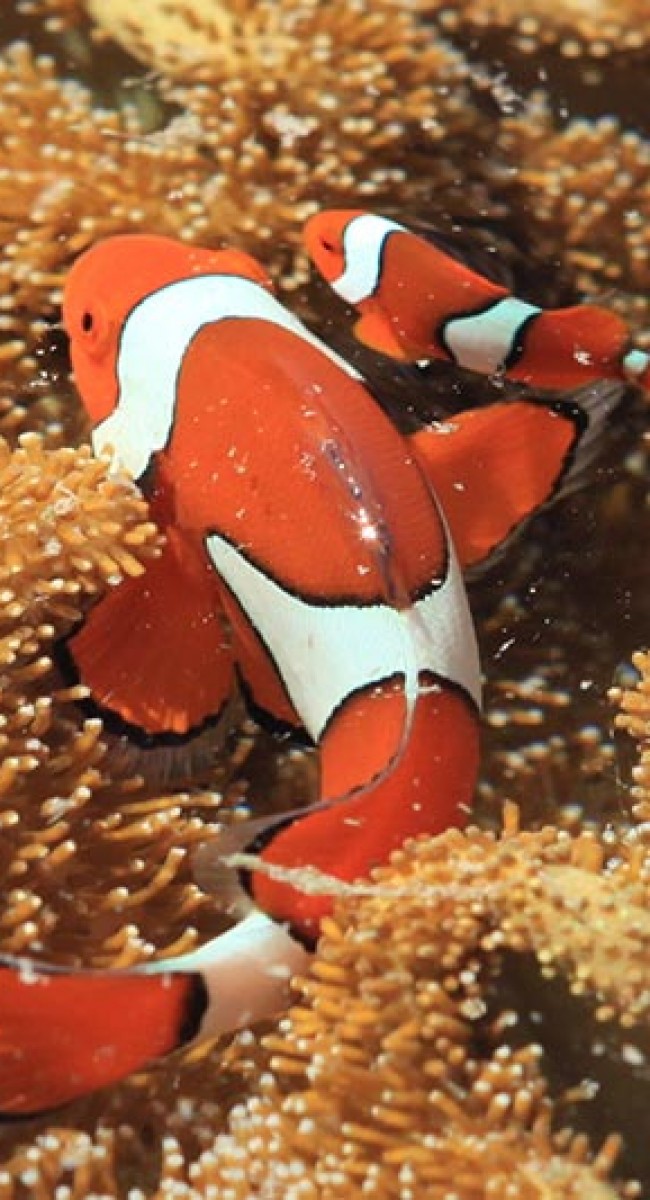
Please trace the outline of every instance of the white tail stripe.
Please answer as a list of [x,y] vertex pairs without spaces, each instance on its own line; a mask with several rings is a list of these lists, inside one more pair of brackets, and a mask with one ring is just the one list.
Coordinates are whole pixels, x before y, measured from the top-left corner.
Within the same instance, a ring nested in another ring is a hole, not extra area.
[[623,357],[622,364],[624,372],[631,380],[635,380],[646,372],[650,366],[650,355],[639,349],[632,349]]
[[[203,327],[211,323],[234,318],[265,321],[293,333],[325,355],[349,376],[360,380],[359,374],[343,359],[317,338],[264,288],[248,279],[232,275],[204,275],[181,280],[151,294],[133,309],[124,324],[118,354],[117,371],[119,391],[117,405],[110,415],[93,430],[92,439],[94,452],[99,453],[111,446],[116,453],[116,465],[128,471],[136,480],[144,473],[153,454],[161,450],[169,439],[175,411],[177,381],[184,357],[192,341]],[[215,371],[225,368],[227,364],[215,363]]]
[[480,677],[476,641],[459,566],[452,552],[447,575],[441,586],[402,611],[386,605],[313,604],[286,591],[217,534],[207,538],[207,549],[217,572],[225,580],[268,649],[295,708],[311,737],[317,741],[336,708],[352,693],[399,673],[410,677],[412,659],[418,672],[428,670],[459,685],[479,704],[480,700]]
[[518,335],[526,321],[542,312],[540,308],[512,297],[506,297],[481,313],[453,318],[444,324],[442,339],[458,365],[463,368],[485,374],[495,374],[504,367],[515,346]]
[[163,960],[140,969],[140,973],[150,975],[200,971],[207,989],[209,1003],[194,1041],[199,1041],[252,1024],[285,1009],[289,1000],[289,985],[293,976],[305,972],[311,956],[282,926],[257,909],[242,921],[197,950],[176,958]]
[[348,303],[354,305],[370,297],[378,287],[380,277],[383,249],[386,238],[393,232],[406,232],[403,226],[388,219],[371,214],[365,214],[351,220],[345,228],[343,236],[343,248],[345,267],[344,271],[331,285],[338,295]]

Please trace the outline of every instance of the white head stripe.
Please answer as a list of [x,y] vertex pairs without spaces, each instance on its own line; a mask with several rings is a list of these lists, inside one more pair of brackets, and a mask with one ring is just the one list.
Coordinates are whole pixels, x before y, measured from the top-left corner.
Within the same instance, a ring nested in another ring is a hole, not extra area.
[[343,248],[345,268],[342,274],[332,282],[332,287],[341,298],[353,305],[371,296],[378,287],[384,242],[391,232],[405,232],[404,227],[394,221],[371,214],[364,214],[351,220],[345,228],[343,236]]
[[480,700],[480,675],[475,637],[459,566],[452,550],[448,574],[441,586],[402,611],[383,604],[353,606],[348,604],[314,605],[290,593],[245,558],[234,546],[216,534],[207,538],[207,549],[217,572],[226,581],[271,654],[293,704],[310,736],[317,742],[334,711],[353,692],[398,673],[408,673],[413,657],[417,671],[430,671],[460,685],[479,704]]
[[632,349],[623,357],[622,364],[625,374],[633,380],[643,374],[650,366],[650,354],[639,349]]
[[443,340],[459,366],[481,373],[492,374],[503,368],[514,348],[517,336],[525,322],[542,312],[538,307],[519,300],[514,297],[506,297],[481,313],[456,317],[444,325]]
[[124,324],[118,353],[117,370],[119,391],[116,409],[94,429],[92,436],[93,449],[97,454],[110,445],[116,453],[116,465],[127,470],[137,479],[143,474],[153,454],[164,447],[169,437],[174,417],[177,379],[187,348],[203,326],[230,318],[241,318],[266,321],[297,335],[337,364],[348,375],[359,380],[359,374],[344,360],[317,338],[264,288],[249,279],[234,275],[204,275],[181,280],[150,294],[130,312]]

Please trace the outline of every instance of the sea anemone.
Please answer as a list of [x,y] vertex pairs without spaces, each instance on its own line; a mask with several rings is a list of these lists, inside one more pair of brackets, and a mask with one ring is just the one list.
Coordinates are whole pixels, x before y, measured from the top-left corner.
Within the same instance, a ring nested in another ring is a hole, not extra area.
[[[637,1021],[647,1028],[648,1002],[644,968],[649,937],[647,843],[634,838],[609,843],[589,834],[572,838],[551,828],[534,833],[521,832],[513,808],[500,838],[476,829],[410,844],[367,885],[339,902],[335,918],[327,922],[309,978],[297,984],[301,999],[264,1043],[269,1062],[261,1068],[258,1094],[232,1113],[230,1135],[220,1137],[188,1175],[201,1194],[240,1197],[332,1198],[450,1196],[450,1189],[465,1200],[502,1194],[528,1199],[542,1191],[550,1197],[636,1195],[634,1184],[620,1190],[607,1181],[620,1144],[614,1135],[594,1155],[584,1137],[560,1128],[566,1100],[548,1094],[542,1045],[524,1040],[529,1028],[525,1009],[515,1016],[518,985],[525,996],[537,972],[553,977],[558,994],[586,997],[590,1021],[622,1023],[624,1041]],[[574,1080],[574,1100],[580,1092],[581,1063]],[[540,1015],[540,1039],[547,1035]]]
[[[0,49],[0,292],[0,629],[0,859],[6,883],[0,935],[2,949],[109,968],[183,951],[214,934],[221,915],[190,874],[190,851],[221,817],[228,768],[189,766],[186,791],[162,782],[149,763],[120,754],[98,719],[83,716],[83,689],[67,687],[56,668],[55,645],[118,578],[146,569],[160,542],[137,489],[78,448],[86,427],[71,389],[58,312],[64,275],[77,253],[107,233],[143,228],[210,245],[232,240],[263,257],[287,292],[306,280],[299,229],[316,205],[360,205],[450,228],[478,224],[490,244],[515,247],[542,302],[559,294],[606,295],[638,331],[648,322],[648,142],[627,92],[601,87],[606,68],[645,70],[648,37],[633,0],[598,8],[534,0],[525,16],[511,3],[461,4],[296,0],[173,0],[126,6],[119,0],[20,0],[2,33],[27,39]],[[485,771],[482,818],[498,826],[505,794],[521,800],[526,833],[508,806],[503,834],[474,829],[407,847],[374,881],[341,898],[290,1014],[261,1041],[257,1035],[165,1064],[39,1124],[2,1129],[1,1200],[97,1194],[315,1200],[355,1197],[512,1197],[634,1196],[634,1186],[612,1182],[614,1172],[648,1174],[634,1128],[643,1128],[647,1011],[648,873],[647,821],[648,788],[647,654],[634,659],[641,681],[620,686],[620,724],[640,741],[633,794],[617,789],[604,695],[616,664],[644,639],[647,571],[635,544],[643,528],[640,489],[621,488],[616,513],[591,499],[560,510],[568,552],[549,581],[550,526],[538,525],[522,552],[473,590],[489,674],[490,759]],[[314,763],[288,754],[276,780],[261,737],[236,742],[266,803],[272,790],[302,794]],[[533,97],[525,79],[560,60],[572,69],[566,115],[552,87]],[[591,772],[606,800],[590,808],[581,785]],[[576,510],[601,531],[587,554]],[[599,72],[586,113],[585,71]],[[594,118],[598,102],[617,117]]]

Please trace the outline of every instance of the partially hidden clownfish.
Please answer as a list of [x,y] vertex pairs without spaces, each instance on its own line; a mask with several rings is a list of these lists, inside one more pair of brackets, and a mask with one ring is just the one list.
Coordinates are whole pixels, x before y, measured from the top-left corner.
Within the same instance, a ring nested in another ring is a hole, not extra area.
[[94,451],[114,450],[116,463],[138,480],[167,539],[161,557],[108,592],[69,639],[66,653],[100,709],[151,738],[188,737],[225,705],[237,680],[259,710],[308,733],[320,752],[320,799],[308,810],[235,826],[216,847],[217,857],[236,847],[258,854],[259,868],[232,877],[247,910],[238,924],[193,953],[124,971],[83,971],[0,957],[0,1113],[8,1118],[38,1113],[114,1081],[180,1045],[258,1020],[286,1006],[290,976],[304,969],[331,896],[309,894],[264,869],[313,867],[345,882],[365,877],[408,838],[463,823],[472,801],[478,759],[479,664],[461,571],[484,558],[556,488],[616,402],[615,392],[595,388],[553,408],[527,399],[500,403],[405,436],[398,432],[354,370],[316,338],[274,298],[262,267],[241,252],[200,250],[163,237],[128,235],[101,242],[76,261],[65,289],[64,314],[77,384],[91,420]]
[[362,343],[394,358],[410,362],[439,359],[480,374],[501,376],[540,388],[570,389],[601,378],[637,384],[650,392],[650,354],[631,345],[628,327],[618,315],[601,306],[586,304],[547,310],[523,300],[395,221],[359,210],[330,210],[316,214],[305,224],[304,239],[312,261],[337,294],[360,312],[353,332]]

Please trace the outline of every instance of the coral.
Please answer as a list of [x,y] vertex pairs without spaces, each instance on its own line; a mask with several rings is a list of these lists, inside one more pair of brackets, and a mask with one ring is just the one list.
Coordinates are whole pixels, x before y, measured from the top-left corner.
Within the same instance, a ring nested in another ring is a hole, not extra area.
[[[185,1089],[194,1072],[194,1084],[181,1105],[155,1103],[160,1141],[160,1192],[153,1180],[148,1195],[201,1196],[315,1198],[449,1196],[450,1178],[461,1200],[506,1194],[528,1200],[542,1194],[555,1200],[588,1195],[608,1200],[639,1195],[637,1186],[610,1181],[621,1141],[612,1132],[597,1151],[566,1123],[566,1098],[549,1093],[542,1046],[520,1036],[512,1002],[526,999],[526,979],[540,972],[560,991],[567,982],[578,1003],[590,1000],[583,1019],[622,1031],[630,1081],[644,1056],[630,1047],[636,1025],[646,1030],[649,1000],[644,980],[648,941],[649,848],[643,837],[569,836],[551,828],[522,833],[513,807],[499,837],[476,828],[410,844],[364,887],[349,887],[326,926],[308,978],[296,983],[299,1001],[256,1050],[248,1034],[229,1053],[186,1068]],[[26,1167],[45,1197],[65,1182],[79,1198],[86,1189],[112,1192],[122,1157],[138,1153],[139,1137],[127,1107],[119,1126],[112,1123],[115,1098],[101,1112],[95,1137],[58,1129],[37,1137],[30,1152],[17,1148],[4,1167],[4,1198],[12,1200]],[[209,1139],[226,1122],[215,1071],[225,1072],[229,1087],[243,1097],[230,1116],[228,1131]],[[565,1087],[584,1106],[589,1098],[578,1073]],[[121,1089],[134,1104],[138,1095],[137,1079]],[[592,1069],[598,1073],[603,1051],[594,1048]],[[525,1006],[519,1017],[529,1035]]]
[[0,280],[2,297],[0,323],[3,388],[15,377],[22,380],[36,374],[39,365],[32,355],[44,331],[43,321],[58,318],[65,271],[79,251],[106,234],[132,228],[156,228],[159,232],[190,236],[192,215],[196,213],[196,180],[206,172],[195,145],[172,126],[164,134],[141,137],[135,118],[96,108],[89,92],[76,82],[58,79],[53,59],[35,56],[26,44],[15,43],[0,56],[0,89],[4,98],[0,114],[0,234],[3,244]]
[[[51,64],[32,64],[15,48],[6,60],[3,86],[26,116],[13,143],[13,161],[30,156],[30,178],[24,178],[13,208],[26,210],[64,266],[69,255],[107,231],[147,224],[195,240],[233,239],[265,252],[266,261],[284,269],[287,284],[305,276],[305,259],[298,251],[301,224],[318,202],[350,203],[360,190],[374,205],[394,208],[408,191],[411,201],[443,212],[454,196],[453,211],[486,212],[490,205],[483,183],[483,151],[492,141],[491,125],[469,106],[469,72],[463,56],[431,39],[410,10],[392,0],[382,0],[370,10],[366,5],[285,3],[243,4],[233,9],[220,4],[89,5],[94,20],[161,75],[158,93],[183,111],[152,135],[138,125],[134,112],[126,122],[104,112],[92,113],[89,94],[68,84],[57,93]],[[58,229],[58,243],[49,236],[63,211],[85,217],[72,243],[69,228]],[[46,109],[54,107],[54,124],[41,124]],[[20,241],[31,242],[29,232],[20,227]],[[16,125],[9,110],[6,127]]]
[[17,0],[17,12],[24,17],[35,16],[54,32],[59,33],[77,25],[83,14],[83,0]]
[[462,0],[452,5],[443,0],[422,0],[421,10],[443,35],[472,56],[477,77],[503,115],[496,135],[500,151],[512,170],[512,193],[508,202],[521,243],[540,264],[551,259],[561,263],[575,295],[607,299],[646,339],[649,322],[650,240],[648,236],[650,153],[647,122],[650,39],[643,0],[602,0],[595,4],[572,0],[565,4],[535,0],[523,6],[515,0],[489,0],[479,5]]
[[[537,298],[555,300],[553,272],[569,294],[602,295],[626,314],[636,332],[647,324],[649,203],[646,113],[633,115],[632,87],[610,88],[611,72],[644,71],[648,44],[639,1],[440,4],[434,0],[17,0],[0,36],[30,40],[0,48],[0,432],[14,447],[25,429],[42,431],[14,450],[0,448],[0,867],[6,881],[0,948],[110,967],[184,950],[213,934],[221,924],[212,899],[190,875],[189,853],[221,813],[220,789],[230,780],[212,765],[187,761],[189,791],[141,774],[139,759],[122,758],[97,720],[83,719],[79,690],[63,686],[52,655],[54,644],[119,575],[142,569],[158,540],[133,488],[81,451],[51,449],[85,435],[58,326],[61,286],[69,262],[97,237],[127,229],[153,229],[198,242],[231,240],[259,253],[288,290],[306,278],[299,245],[301,221],[316,205],[362,205],[447,227],[467,222],[524,253]],[[177,1059],[74,1106],[55,1121],[0,1131],[0,1195],[409,1196],[448,1194],[451,1185],[462,1199],[634,1195],[633,1187],[611,1183],[619,1129],[633,1143],[645,1101],[631,1101],[647,1050],[647,830],[634,827],[626,791],[617,789],[603,697],[613,666],[646,638],[647,567],[635,546],[645,533],[642,490],[624,490],[617,518],[589,497],[571,542],[572,508],[474,592],[491,677],[487,816],[496,824],[505,794],[525,803],[525,822],[553,819],[555,828],[520,833],[510,816],[503,838],[475,830],[408,848],[367,890],[341,900],[293,1012],[269,1036],[265,1051],[251,1034],[192,1060]],[[648,820],[648,655],[636,657],[636,686],[618,689],[619,725],[640,745],[633,798],[639,820]],[[290,755],[273,781],[268,754],[258,737],[246,764],[263,799],[271,788],[301,794],[312,766]],[[574,1040],[591,1021],[597,1031],[579,1064],[573,1051],[539,1056],[544,1030],[531,1023],[550,995],[560,1012],[554,1024]],[[598,1120],[577,1081],[603,1078],[610,1108]],[[572,120],[592,79],[594,106],[617,115],[606,120]],[[529,95],[545,71],[569,64],[560,87]],[[586,779],[607,797],[590,807]],[[556,556],[560,525],[567,555]]]
[[453,1179],[455,1194],[472,1200],[493,1195],[566,1197],[636,1195],[635,1186],[620,1190],[606,1181],[617,1153],[618,1139],[611,1137],[594,1158],[583,1138],[552,1130],[554,1111],[541,1068],[540,1046],[512,1044],[512,1020],[498,1002],[503,956],[535,957],[543,971],[567,978],[575,995],[589,993],[599,999],[596,1020],[647,1021],[648,999],[644,972],[650,928],[648,913],[648,848],[634,839],[610,845],[592,836],[570,838],[550,828],[536,833],[520,833],[513,809],[500,839],[476,829],[410,844],[366,887],[339,902],[335,919],[328,922],[309,977],[297,985],[302,999],[264,1042],[270,1060],[257,1096],[234,1112],[229,1136],[221,1137],[189,1174],[203,1196],[212,1190],[232,1198],[281,1195],[289,1200],[323,1197],[446,1197]]
[[[177,943],[181,949],[196,939],[188,920],[204,899],[183,872],[186,848],[194,843],[220,802],[216,795],[160,795],[153,787],[145,788],[132,769],[116,770],[116,755],[108,759],[99,719],[84,719],[78,706],[85,689],[62,686],[52,655],[54,643],[80,619],[88,605],[122,577],[140,573],[157,548],[158,535],[140,495],[127,479],[109,475],[107,461],[94,459],[87,448],[46,451],[37,435],[23,435],[17,451],[0,442],[0,858],[5,889],[0,944],[5,952],[57,953],[61,959],[109,964],[126,963]],[[164,893],[155,922],[143,934],[137,919],[148,898]],[[94,923],[95,935],[88,941],[88,921]]]
[[447,0],[424,0],[425,11],[434,13],[445,31],[467,37],[488,31],[492,35],[509,36],[515,49],[524,54],[537,53],[543,47],[556,47],[562,55],[572,60],[581,55],[600,60],[613,52],[635,53],[647,49],[646,10],[643,0],[599,0],[595,3],[587,3],[583,0],[569,0],[559,6],[551,0],[528,0],[524,11],[518,0],[485,0],[480,6],[464,0],[451,5]]
[[[413,7],[391,1],[320,4],[312,0],[230,4],[184,0],[138,6],[94,0],[84,5],[97,30],[119,42],[157,74],[139,81],[134,62],[130,104],[118,112],[100,107],[91,90],[61,75],[53,60],[35,56],[26,45],[14,44],[0,56],[0,229],[6,249],[0,274],[3,296],[0,323],[6,389],[9,363],[22,381],[35,371],[33,353],[46,321],[56,316],[63,273],[76,253],[97,238],[123,229],[152,228],[199,242],[232,240],[262,254],[287,287],[296,287],[307,276],[299,235],[304,218],[318,205],[362,204],[439,223],[502,217],[507,203],[537,259],[556,257],[566,242],[565,271],[575,290],[595,294],[616,285],[619,306],[636,327],[647,322],[648,249],[643,214],[647,199],[647,143],[613,123],[557,125],[543,102],[500,104],[498,81],[438,37]],[[70,22],[81,8],[70,0],[41,0],[26,11]],[[491,114],[481,98],[485,91],[497,101]]]
[[[123,967],[155,956],[179,954],[216,933],[223,922],[213,898],[205,895],[192,879],[188,852],[202,839],[220,811],[222,796],[213,790],[222,772],[191,767],[193,793],[161,790],[155,776],[144,778],[134,771],[134,760],[109,740],[98,719],[85,719],[79,705],[85,689],[63,685],[56,668],[56,639],[66,634],[108,587],[145,570],[161,541],[142,498],[128,478],[110,474],[108,461],[95,459],[88,448],[49,450],[38,436],[21,435],[17,450],[0,441],[0,866],[4,886],[0,930],[0,951],[101,967]],[[188,1059],[179,1083],[176,1066],[151,1077],[134,1078],[110,1093],[78,1103],[72,1117],[77,1133],[43,1120],[42,1133],[4,1126],[0,1132],[0,1193],[4,1198],[33,1185],[44,1198],[60,1184],[81,1198],[93,1186],[109,1194],[125,1167],[155,1183],[159,1159],[146,1143],[148,1122],[129,1128],[134,1113],[144,1104],[153,1127],[169,1129],[167,1145],[181,1130],[186,1152],[204,1149],[223,1120],[222,1086],[215,1083],[217,1061],[206,1067],[204,1050]],[[231,1100],[242,1087],[219,1055],[218,1067]],[[188,1123],[197,1090],[205,1091],[200,1117]],[[252,739],[235,747],[234,760],[245,758]],[[161,1167],[173,1173],[177,1156],[169,1151]],[[202,792],[197,782],[208,774],[212,788]]]
[[[214,42],[211,53],[187,68],[181,55],[167,71],[175,78],[162,91],[196,118],[219,173],[214,182],[213,202],[221,206],[230,230],[285,267],[285,282],[295,285],[305,274],[290,252],[306,216],[320,205],[344,206],[354,202],[392,211],[406,200],[431,216],[453,210],[458,216],[491,207],[484,183],[484,152],[491,138],[491,126],[469,103],[469,75],[464,57],[429,36],[408,6],[386,0],[371,4],[268,2],[237,5],[229,36]],[[228,6],[206,4],[207,11],[222,15]],[[187,6],[179,3],[171,11],[190,13]],[[243,200],[245,212],[235,220],[228,215],[239,211]]]
[[[4,386],[35,374],[34,350],[58,311],[63,276],[74,256],[101,236],[120,231],[146,228],[200,242],[238,241],[260,251],[293,285],[307,273],[299,236],[304,217],[323,199],[350,204],[360,191],[374,203],[394,208],[406,194],[422,206],[476,213],[489,210],[480,150],[492,140],[491,126],[469,106],[468,68],[460,54],[430,40],[411,13],[393,0],[384,0],[370,12],[361,6],[287,3],[244,6],[236,21],[220,6],[206,6],[209,25],[230,34],[209,42],[191,5],[95,6],[92,13],[162,76],[138,86],[133,65],[132,102],[118,111],[103,108],[81,82],[61,77],[54,59],[37,55],[24,43],[12,43],[0,56],[0,232],[5,250],[0,268],[0,361],[4,369]],[[170,42],[158,42],[158,22],[171,22]],[[362,31],[367,49],[357,52]]]
[[[81,615],[78,596],[94,596],[123,576],[140,574],[148,557],[155,553],[159,539],[154,525],[148,520],[146,503],[126,477],[109,475],[109,460],[94,458],[87,447],[48,452],[37,435],[23,435],[19,449],[12,452],[4,442],[0,444],[0,578],[2,586],[3,632],[6,637],[34,639],[43,625],[51,639]],[[12,649],[20,653],[18,640]],[[6,654],[5,664],[15,660]]]
[[[112,4],[106,0],[74,0],[86,10],[101,31],[121,44],[136,58],[160,71],[181,77],[197,73],[209,78],[209,64],[229,62],[234,74],[245,43],[245,23],[254,7],[248,0],[225,3],[221,0],[171,0],[153,0],[144,8],[135,9],[122,0]],[[282,28],[282,19],[275,18],[272,37]]]
[[486,673],[483,771],[480,791],[482,816],[497,824],[505,797],[517,801],[529,825],[553,822],[571,830],[633,818],[631,798],[623,781],[628,778],[630,753],[624,737],[615,738],[606,698],[616,663],[626,664],[633,649],[646,635],[646,565],[635,549],[650,533],[650,513],[646,506],[645,460],[641,456],[639,479],[621,470],[620,442],[609,451],[610,466],[604,466],[591,487],[539,517],[532,537],[523,539],[506,569],[493,572],[472,587],[472,608],[478,618]]

